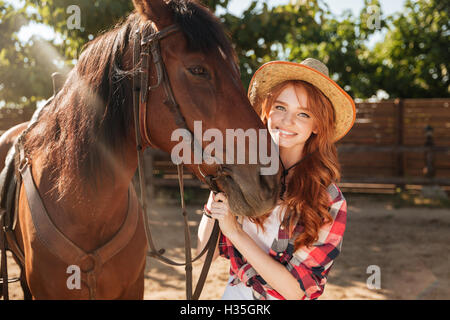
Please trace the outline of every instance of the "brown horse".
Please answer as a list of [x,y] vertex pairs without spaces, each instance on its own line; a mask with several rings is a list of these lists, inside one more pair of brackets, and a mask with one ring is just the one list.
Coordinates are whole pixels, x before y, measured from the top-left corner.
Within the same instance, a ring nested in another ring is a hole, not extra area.
[[[249,103],[241,83],[234,51],[217,18],[206,8],[194,1],[134,0],[136,11],[127,18],[125,22],[87,44],[76,66],[70,73],[62,89],[42,113],[36,125],[24,135],[24,149],[31,165],[31,173],[48,216],[59,232],[81,250],[95,255],[98,250],[119,233],[129,217],[139,210],[131,181],[137,167],[135,131],[132,106],[133,96],[132,77],[135,71],[133,64],[132,36],[138,31],[142,37],[148,36],[152,30],[161,30],[174,24],[182,30],[160,40],[161,54],[174,95],[187,124],[192,131],[195,121],[202,121],[203,129],[216,128],[225,134],[225,129],[266,129]],[[122,248],[101,265],[92,266],[92,261],[82,261],[81,272],[95,269],[94,280],[82,278],[81,288],[68,287],[68,279],[71,275],[70,266],[77,266],[80,261],[64,261],[58,243],[48,243],[49,236],[40,234],[32,215],[23,183],[19,197],[18,223],[15,234],[25,257],[22,279],[34,299],[92,299],[91,289],[95,287],[95,299],[142,299],[144,291],[144,273],[147,246],[141,213],[137,219],[136,226],[128,230],[131,234],[123,235],[127,240]],[[238,214],[256,216],[265,213],[273,207],[276,201],[277,176],[260,176],[262,166],[258,160],[258,164],[213,166],[204,164],[189,168],[201,179],[200,171],[213,174],[219,169],[227,171],[227,175],[217,181],[218,187],[229,195],[230,204]],[[171,141],[171,134],[177,127],[172,113],[164,102],[167,97],[165,89],[161,86],[150,92],[145,115],[147,131],[143,133],[151,138],[152,145],[169,153],[177,142]],[[156,76],[154,65],[150,62],[149,83],[155,82]],[[270,136],[257,144],[270,143]]]
[[14,144],[20,134],[21,133],[26,129],[29,123],[30,122],[24,122],[26,123],[21,123],[14,126],[9,129],[3,133],[0,137],[0,171],[3,170],[7,154],[11,148]]

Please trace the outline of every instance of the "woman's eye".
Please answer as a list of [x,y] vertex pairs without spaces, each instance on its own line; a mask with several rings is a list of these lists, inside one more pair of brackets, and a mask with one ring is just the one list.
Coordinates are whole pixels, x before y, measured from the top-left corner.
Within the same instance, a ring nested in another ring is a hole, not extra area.
[[204,67],[200,66],[196,66],[188,68],[188,70],[192,75],[199,76],[207,77],[209,76],[208,72]]
[[299,117],[303,117],[310,118],[310,116],[308,114],[304,113],[299,113],[298,115]]
[[282,106],[275,106],[275,109],[282,111],[283,111],[286,109]]

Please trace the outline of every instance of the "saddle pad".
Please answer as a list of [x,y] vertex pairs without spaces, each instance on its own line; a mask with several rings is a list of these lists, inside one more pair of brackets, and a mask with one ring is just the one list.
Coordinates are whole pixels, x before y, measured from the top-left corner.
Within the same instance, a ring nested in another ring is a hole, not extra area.
[[7,230],[14,230],[16,222],[15,207],[15,201],[17,184],[15,156],[15,145],[13,145],[9,151],[5,161],[5,166],[0,175],[0,209],[3,214],[5,214],[5,225]]

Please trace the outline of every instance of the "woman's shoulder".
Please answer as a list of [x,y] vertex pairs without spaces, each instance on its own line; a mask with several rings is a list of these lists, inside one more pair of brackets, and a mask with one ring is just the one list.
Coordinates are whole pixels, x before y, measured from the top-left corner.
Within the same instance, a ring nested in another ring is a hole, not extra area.
[[327,191],[329,195],[331,202],[344,201],[345,201],[345,198],[342,192],[336,184],[336,183],[333,182],[328,186]]
[[334,220],[338,214],[339,213],[347,212],[346,211],[346,206],[347,208],[346,200],[342,192],[336,184],[337,183],[332,183],[328,186],[327,190],[329,195],[330,203],[330,207],[329,211],[333,218]]

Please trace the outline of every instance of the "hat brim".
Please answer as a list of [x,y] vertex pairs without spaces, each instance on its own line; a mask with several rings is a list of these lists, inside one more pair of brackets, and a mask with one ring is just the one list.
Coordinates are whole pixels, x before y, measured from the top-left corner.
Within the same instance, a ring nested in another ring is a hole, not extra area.
[[334,141],[337,141],[347,134],[354,124],[356,116],[356,110],[354,101],[337,83],[322,73],[310,67],[298,63],[283,61],[273,61],[265,64],[256,71],[250,83],[248,94],[249,99],[256,112],[261,116],[261,106],[259,99],[263,99],[273,87],[285,81],[292,80],[303,80],[317,87],[331,102],[335,110],[335,134]]

